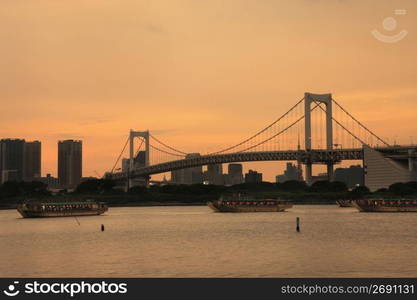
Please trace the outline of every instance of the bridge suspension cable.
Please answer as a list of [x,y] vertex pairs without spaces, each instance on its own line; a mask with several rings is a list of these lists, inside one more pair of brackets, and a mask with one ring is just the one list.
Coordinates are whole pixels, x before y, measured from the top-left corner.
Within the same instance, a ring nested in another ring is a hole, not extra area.
[[[353,120],[360,126],[364,129],[374,137],[381,142],[387,146],[389,146],[389,144],[385,141],[383,140],[375,134],[365,126],[358,120],[353,116],[336,101],[336,100],[332,98],[332,101],[344,112]],[[339,124],[340,126],[339,122],[335,121]],[[347,130],[346,128],[343,129]],[[351,133],[350,131],[349,133]],[[365,142],[364,144],[366,144]]]
[[150,137],[160,144],[164,146],[169,149],[181,154],[186,155],[187,153],[174,148],[164,143],[151,134],[149,134]]
[[150,148],[155,149],[153,150],[159,151],[166,154],[178,157],[183,157],[186,155],[177,154],[170,152],[166,151],[155,146],[151,144],[150,145],[149,144]]
[[258,143],[240,151],[237,153],[245,152],[254,148],[255,148],[260,145],[264,144],[269,141],[285,132],[296,124],[300,121],[304,119],[305,116],[301,116],[301,117],[292,123],[282,130],[268,138]]
[[[213,155],[223,153],[236,148],[244,144],[257,137],[277,123],[285,117],[292,111],[303,101],[304,101],[304,98],[300,100],[285,113],[269,125],[256,133],[250,137],[235,145],[212,153],[207,154],[209,155]],[[262,144],[264,143],[260,143],[258,145]]]
[[118,163],[126,148],[128,143],[129,143],[129,137],[128,137],[122,149],[122,150],[119,155],[112,169],[111,168],[111,173],[113,173]]
[[[334,121],[340,126],[354,138],[359,141],[359,142],[363,144],[367,144],[367,143],[363,141],[363,140],[358,137],[342,124],[332,116],[333,117],[331,117],[333,121]],[[323,107],[320,107],[322,106],[318,104],[318,105],[323,112],[326,112]],[[316,101],[315,103],[317,103]]]
[[[238,152],[239,153],[247,151],[252,149],[269,141],[280,135],[288,130],[305,118],[305,115],[303,115],[283,129],[277,133],[266,139],[262,141],[243,150]],[[321,108],[320,104],[316,104],[310,111],[314,111],[319,105]]]

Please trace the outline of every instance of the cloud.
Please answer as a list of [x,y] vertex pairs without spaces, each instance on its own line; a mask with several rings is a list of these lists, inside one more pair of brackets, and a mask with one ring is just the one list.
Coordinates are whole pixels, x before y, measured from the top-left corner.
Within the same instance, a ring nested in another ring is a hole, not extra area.
[[145,24],[145,29],[150,32],[155,33],[165,33],[166,31],[160,26],[153,24],[147,24],[146,26]]
[[61,139],[83,139],[87,137],[87,136],[77,133],[55,133],[50,135],[51,137]]
[[90,125],[101,124],[110,122],[113,120],[107,119],[99,119],[93,120],[95,119],[88,119],[90,120],[86,120],[78,122],[78,124],[83,126]]
[[150,130],[150,133],[156,135],[161,135],[170,134],[174,133],[178,131],[177,129],[157,129],[155,130]]

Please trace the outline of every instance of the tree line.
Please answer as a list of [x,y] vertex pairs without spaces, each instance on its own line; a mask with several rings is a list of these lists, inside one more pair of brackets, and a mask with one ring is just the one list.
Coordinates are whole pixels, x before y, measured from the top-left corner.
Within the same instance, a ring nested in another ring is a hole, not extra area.
[[[259,182],[261,183],[246,183],[230,186],[207,185],[203,184],[185,185],[152,185],[148,187],[140,186],[131,187],[127,192],[117,188],[114,181],[107,179],[90,179],[79,184],[75,190],[70,193],[63,189],[59,194],[64,194],[77,196],[82,195],[93,195],[114,196],[118,195],[137,196],[141,196],[145,199],[157,199],[157,196],[165,195],[187,195],[191,198],[194,196],[205,196],[215,197],[225,194],[233,193],[252,194],[281,194],[285,195],[294,194],[323,194],[321,195],[333,194],[339,197],[354,199],[366,197],[417,197],[417,182],[395,183],[384,189],[380,189],[372,193],[364,186],[359,186],[349,190],[345,183],[336,181],[331,182],[327,181],[318,181],[309,186],[305,182],[292,180],[281,183]],[[47,185],[41,182],[32,181],[34,182],[6,182],[0,186],[0,201],[7,201],[14,198],[33,198],[52,197],[51,192],[47,189]]]

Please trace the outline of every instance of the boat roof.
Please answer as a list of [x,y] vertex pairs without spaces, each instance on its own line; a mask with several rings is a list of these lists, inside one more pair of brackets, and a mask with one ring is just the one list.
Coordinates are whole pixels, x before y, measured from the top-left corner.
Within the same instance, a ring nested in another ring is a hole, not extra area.
[[93,201],[72,201],[70,202],[32,202],[26,203],[28,204],[45,205],[70,205],[87,204],[94,204],[99,203],[101,202]]
[[258,202],[265,201],[284,201],[280,199],[271,199],[267,198],[269,199],[263,198],[264,199],[250,198],[241,198],[243,199],[235,198],[226,198],[221,200],[226,201],[238,201],[242,202],[247,201],[260,201]]

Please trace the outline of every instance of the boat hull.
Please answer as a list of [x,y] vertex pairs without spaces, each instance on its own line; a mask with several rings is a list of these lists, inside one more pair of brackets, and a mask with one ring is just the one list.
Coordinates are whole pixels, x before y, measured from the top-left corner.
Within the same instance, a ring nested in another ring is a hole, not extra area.
[[389,213],[398,212],[417,212],[417,202],[397,201],[384,201],[362,200],[356,200],[352,202],[353,206],[361,212],[385,212]]
[[23,218],[30,218],[53,217],[62,217],[83,216],[87,216],[100,215],[104,213],[108,210],[108,206],[103,204],[90,204],[89,202],[89,206],[82,209],[80,208],[74,208],[66,206],[60,205],[37,204],[33,205],[22,204],[18,205],[17,209]]
[[218,212],[228,212],[232,213],[241,212],[282,212],[287,209],[292,207],[292,204],[286,203],[276,203],[269,205],[255,205],[235,204],[231,204],[227,205],[218,201],[211,201],[207,204],[213,211]]
[[37,212],[20,210],[18,209],[19,213],[25,218],[29,218],[50,217],[61,217],[82,216],[86,216],[99,215],[103,214],[106,210],[88,211],[87,212],[83,211],[63,212]]
[[353,207],[352,201],[350,200],[336,200],[336,203],[341,207]]

